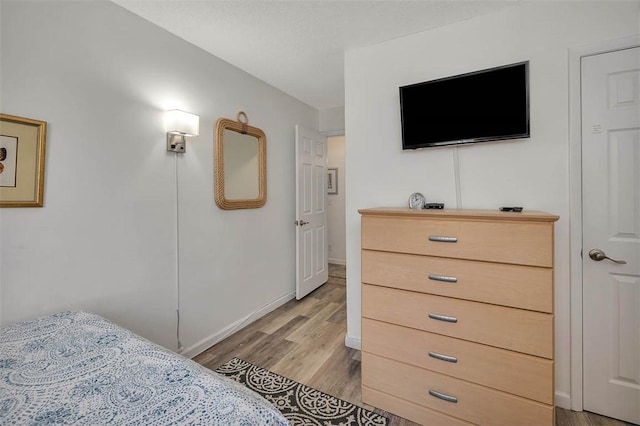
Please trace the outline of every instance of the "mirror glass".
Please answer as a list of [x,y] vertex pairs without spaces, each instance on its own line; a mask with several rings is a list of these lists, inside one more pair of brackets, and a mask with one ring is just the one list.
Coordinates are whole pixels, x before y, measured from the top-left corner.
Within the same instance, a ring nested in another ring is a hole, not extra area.
[[[238,121],[227,119],[219,119],[216,124],[215,147],[215,199],[218,206],[223,209],[242,209],[262,207],[266,201],[266,137],[263,131],[247,124],[246,114],[240,112],[238,116]],[[243,116],[245,121],[240,121]]]
[[224,176],[225,174],[224,186],[225,198],[230,200],[245,199],[254,199],[258,197],[259,188],[258,181],[258,139],[253,136],[226,129],[224,132]]

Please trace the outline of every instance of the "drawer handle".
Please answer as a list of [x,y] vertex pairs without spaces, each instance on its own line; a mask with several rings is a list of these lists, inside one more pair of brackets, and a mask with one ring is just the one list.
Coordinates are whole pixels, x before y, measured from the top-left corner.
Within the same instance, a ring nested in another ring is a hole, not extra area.
[[457,241],[457,237],[441,236],[429,236],[429,241],[440,242],[452,243],[456,243]]
[[451,283],[455,283],[457,282],[457,278],[452,276],[448,276],[432,274],[429,274],[428,277],[431,280],[444,282]]
[[457,397],[452,396],[430,389],[428,392],[430,395],[448,402],[455,403],[459,402],[458,401]]
[[458,359],[456,357],[440,354],[439,353],[430,351],[428,354],[431,357],[436,359],[453,363],[457,363]]
[[429,318],[441,321],[453,323],[457,323],[457,321],[458,321],[456,317],[449,316],[437,314],[429,313],[428,316]]

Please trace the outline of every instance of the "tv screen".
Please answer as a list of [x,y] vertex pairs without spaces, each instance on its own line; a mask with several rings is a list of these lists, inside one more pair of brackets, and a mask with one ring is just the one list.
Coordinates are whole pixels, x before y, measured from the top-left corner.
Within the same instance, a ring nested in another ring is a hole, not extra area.
[[518,63],[474,72],[416,84],[400,87],[402,138],[403,149],[411,149],[530,137],[529,116],[529,104],[528,61]]

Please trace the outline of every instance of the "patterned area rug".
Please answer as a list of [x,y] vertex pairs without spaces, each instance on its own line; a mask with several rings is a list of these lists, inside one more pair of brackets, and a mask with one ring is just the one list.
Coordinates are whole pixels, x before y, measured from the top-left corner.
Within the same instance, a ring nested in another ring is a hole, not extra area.
[[386,426],[389,419],[385,417],[281,376],[237,358],[234,358],[218,368],[216,372],[228,376],[260,394],[279,409],[292,426],[306,425],[313,426],[351,425],[356,426]]

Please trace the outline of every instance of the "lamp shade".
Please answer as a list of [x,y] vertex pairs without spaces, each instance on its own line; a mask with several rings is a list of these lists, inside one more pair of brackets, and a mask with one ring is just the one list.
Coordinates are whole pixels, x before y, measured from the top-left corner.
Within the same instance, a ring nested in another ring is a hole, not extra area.
[[177,110],[173,110],[167,111],[165,115],[165,124],[167,132],[189,136],[199,136],[199,116],[197,115],[175,109]]

